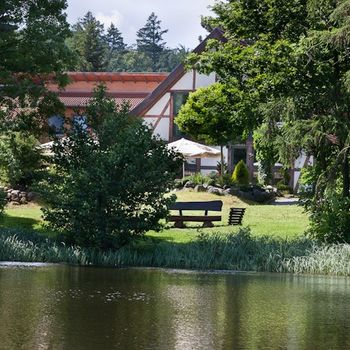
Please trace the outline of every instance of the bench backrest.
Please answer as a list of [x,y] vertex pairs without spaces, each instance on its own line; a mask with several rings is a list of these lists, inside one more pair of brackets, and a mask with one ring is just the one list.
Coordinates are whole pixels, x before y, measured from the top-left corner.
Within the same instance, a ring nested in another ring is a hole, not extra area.
[[245,208],[230,208],[229,219],[229,225],[241,225],[242,223],[243,217],[246,210]]
[[213,211],[220,211],[222,210],[223,202],[221,201],[208,201],[204,202],[177,202],[169,208],[172,210],[190,210],[194,211],[198,210]]

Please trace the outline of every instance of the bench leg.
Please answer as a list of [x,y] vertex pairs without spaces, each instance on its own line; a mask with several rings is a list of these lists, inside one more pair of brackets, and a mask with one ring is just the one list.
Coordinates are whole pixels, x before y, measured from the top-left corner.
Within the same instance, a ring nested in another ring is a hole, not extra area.
[[185,228],[184,222],[182,221],[177,221],[174,223],[174,227],[177,228]]
[[207,221],[203,222],[203,223],[202,227],[207,228],[215,227],[214,226],[214,224],[210,221]]

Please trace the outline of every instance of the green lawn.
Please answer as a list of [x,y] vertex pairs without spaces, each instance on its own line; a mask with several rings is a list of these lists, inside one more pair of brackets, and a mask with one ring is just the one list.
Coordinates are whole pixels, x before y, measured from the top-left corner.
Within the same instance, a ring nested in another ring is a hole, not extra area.
[[[218,232],[223,234],[238,230],[237,227],[231,227],[227,225],[229,209],[231,207],[246,207],[247,209],[242,225],[250,227],[254,235],[267,235],[276,237],[291,238],[303,234],[308,224],[308,218],[301,207],[294,205],[281,206],[263,205],[251,205],[243,202],[235,197],[220,197],[206,193],[197,193],[189,191],[181,191],[176,193],[179,201],[195,201],[222,200],[224,203],[222,216],[223,220],[217,223],[214,228],[210,228],[202,229],[200,224],[189,224],[186,229],[176,229],[172,227],[172,224],[168,224],[166,229],[159,233],[153,232],[149,232],[147,236],[157,240],[182,243],[188,242],[197,235],[199,229],[207,233]],[[4,219],[0,221],[0,227],[7,227],[32,229],[44,234],[50,234],[44,229],[41,217],[41,212],[39,206],[33,204],[26,206],[10,206],[6,210]]]

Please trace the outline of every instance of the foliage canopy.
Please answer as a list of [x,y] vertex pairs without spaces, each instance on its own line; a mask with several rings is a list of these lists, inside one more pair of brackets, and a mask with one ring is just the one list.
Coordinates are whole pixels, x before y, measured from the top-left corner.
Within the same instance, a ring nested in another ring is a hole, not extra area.
[[[272,141],[266,149],[266,142],[255,143],[261,156],[267,155],[271,164],[276,153],[286,167],[290,167],[291,161],[303,151],[315,159],[316,181],[312,204],[308,206],[314,221],[314,232],[321,232],[326,216],[327,206],[322,205],[332,193],[345,199],[340,201],[330,200],[330,205],[339,208],[341,204],[346,217],[350,216],[350,208],[347,200],[350,196],[350,174],[349,165],[350,145],[349,82],[350,62],[348,53],[350,0],[333,1],[297,0],[278,1],[272,0],[255,0],[251,1],[218,1],[213,8],[216,16],[203,19],[203,25],[209,29],[219,25],[224,31],[228,42],[211,41],[208,45],[208,50],[199,56],[192,54],[188,63],[204,73],[215,71],[219,78],[220,83],[225,85],[227,89],[233,86],[237,88],[242,96],[242,100],[250,101],[251,113],[255,114],[256,124],[244,124],[254,129],[262,123],[266,126],[259,129],[261,140],[268,139]],[[346,230],[342,228],[343,236],[336,234],[337,240],[348,239]],[[278,131],[270,127],[274,125],[279,125]]]
[[43,209],[45,219],[53,229],[60,231],[66,236],[67,240],[80,245],[104,249],[119,247],[133,238],[140,236],[150,229],[159,229],[161,225],[160,221],[168,215],[168,207],[175,198],[164,195],[172,188],[177,172],[181,166],[181,158],[167,150],[165,143],[152,135],[152,131],[139,119],[129,115],[129,107],[126,103],[118,107],[112,100],[105,97],[105,88],[101,85],[95,92],[95,96],[85,112],[88,118],[89,131],[77,125],[67,138],[55,142],[53,166],[46,178],[40,185],[42,195],[47,207]]

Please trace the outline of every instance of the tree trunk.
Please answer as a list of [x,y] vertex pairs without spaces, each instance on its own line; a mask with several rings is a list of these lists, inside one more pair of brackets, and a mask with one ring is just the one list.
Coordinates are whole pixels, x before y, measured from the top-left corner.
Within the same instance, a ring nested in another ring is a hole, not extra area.
[[221,178],[224,174],[224,162],[223,147],[225,147],[221,145],[220,147],[221,159]]
[[342,168],[343,176],[343,197],[350,197],[350,175],[349,156],[349,148],[347,148],[345,152],[343,164],[343,170]]

